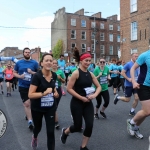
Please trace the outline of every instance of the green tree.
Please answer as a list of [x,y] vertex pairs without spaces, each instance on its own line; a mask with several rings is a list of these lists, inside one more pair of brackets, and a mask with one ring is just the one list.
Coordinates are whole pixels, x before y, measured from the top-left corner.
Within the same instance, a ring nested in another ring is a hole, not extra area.
[[62,53],[63,49],[63,41],[62,40],[58,40],[52,51],[53,52],[53,56],[55,59],[59,59],[59,58]]

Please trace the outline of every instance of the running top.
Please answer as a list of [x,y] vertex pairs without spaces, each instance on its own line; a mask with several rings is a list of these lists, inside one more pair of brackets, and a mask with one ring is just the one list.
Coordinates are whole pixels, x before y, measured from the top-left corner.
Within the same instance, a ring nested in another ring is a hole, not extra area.
[[[118,66],[119,73],[120,72],[123,70],[123,65],[122,65]],[[120,77],[120,78],[124,78],[121,74]]]
[[3,67],[0,67],[0,78],[3,79],[4,78],[4,74],[3,71],[4,71]]
[[[58,69],[55,73],[61,77],[63,80],[65,78],[64,73],[62,70]],[[56,85],[56,88],[61,87],[62,82],[60,82],[62,81],[57,78],[55,85]]]
[[[126,71],[126,75],[129,79],[130,77],[131,79],[130,70],[134,64],[134,62],[132,61],[127,62],[124,66],[123,69],[124,70]],[[125,81],[124,85],[130,87],[132,87],[133,86],[131,81],[130,83],[129,81],[125,79]],[[138,67],[135,71],[135,77],[137,81],[137,79],[139,74],[139,70]]]
[[11,69],[7,69],[6,67],[5,72],[5,79],[9,80],[13,79],[14,75],[13,74],[13,69],[9,68]]
[[70,72],[70,68],[71,67],[67,66],[65,68],[65,73],[69,73]]
[[[74,88],[75,92],[82,96],[86,96],[86,93],[85,88],[91,87],[92,85],[92,78],[91,74],[87,69],[87,72],[83,72],[79,67],[78,72],[79,70],[79,76],[74,85]],[[75,97],[73,97],[73,99],[78,99]]]
[[31,99],[31,109],[36,111],[45,112],[49,110],[50,109],[56,109],[56,104],[55,100],[53,96],[54,88],[55,88],[55,84],[57,76],[56,73],[52,72],[52,77],[50,82],[47,81],[44,77],[41,70],[39,71],[33,75],[32,79],[31,84],[37,86],[36,92],[42,92],[46,91],[47,88],[52,88],[52,93],[42,97],[43,98]]
[[141,54],[138,58],[136,62],[140,67],[140,73],[138,79],[137,83],[138,81],[138,83],[146,86],[150,86],[150,50],[147,51]]
[[[115,64],[111,64],[109,67],[110,72],[111,71],[113,71],[117,72],[118,70],[118,66]],[[119,75],[116,73],[111,73],[111,77],[114,78],[112,77],[117,77]]]
[[16,64],[14,70],[18,72],[19,76],[20,75],[24,74],[25,76],[25,78],[23,79],[18,78],[20,79],[18,79],[19,83],[19,87],[29,88],[32,76],[32,75],[27,72],[27,70],[28,68],[35,72],[39,71],[38,70],[38,63],[34,60],[30,59],[30,60],[21,59],[23,60],[19,60]]
[[88,68],[88,69],[90,72],[94,72],[95,66],[95,64],[91,63]]
[[60,68],[63,72],[65,68],[65,60],[61,60],[59,59],[57,60],[59,68],[59,70]]
[[98,79],[99,82],[101,86],[102,90],[100,91],[104,91],[108,90],[108,78],[107,78],[109,74],[109,70],[107,66],[104,67],[104,70],[101,70],[99,66],[97,67],[96,67],[94,71],[94,75],[97,77],[100,73],[101,71],[102,73],[102,74]]

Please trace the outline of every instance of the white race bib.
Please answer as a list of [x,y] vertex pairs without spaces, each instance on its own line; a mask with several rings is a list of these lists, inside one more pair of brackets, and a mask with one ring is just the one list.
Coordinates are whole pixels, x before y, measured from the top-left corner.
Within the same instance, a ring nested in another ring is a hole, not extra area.
[[94,93],[95,92],[95,88],[93,87],[86,87],[88,88],[84,88],[85,92],[86,92],[86,96],[88,96]]
[[41,100],[41,107],[52,107],[54,103],[54,100],[53,93],[47,95],[42,97]]
[[6,77],[9,78],[11,77],[11,74],[6,74]]
[[58,88],[58,81],[56,81],[55,84],[56,88]]
[[117,70],[113,70],[115,75],[116,73],[117,75]]
[[31,74],[30,74],[26,72],[24,72],[24,79],[22,80],[31,81]]
[[69,70],[65,70],[65,73],[69,73]]
[[108,83],[107,78],[107,76],[101,76],[100,79],[100,84],[107,84]]
[[64,67],[60,67],[61,70],[64,70]]
[[4,77],[3,76],[3,74],[0,74],[0,78]]

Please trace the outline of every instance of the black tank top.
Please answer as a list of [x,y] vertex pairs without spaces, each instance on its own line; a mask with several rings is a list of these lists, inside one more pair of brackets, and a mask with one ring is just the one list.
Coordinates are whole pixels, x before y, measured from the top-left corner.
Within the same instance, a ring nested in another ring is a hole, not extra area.
[[85,72],[83,72],[80,68],[78,69],[79,73],[79,77],[76,81],[74,87],[75,92],[82,96],[86,96],[86,92],[85,92],[84,88],[91,87],[92,85],[92,77],[90,72],[89,71]]

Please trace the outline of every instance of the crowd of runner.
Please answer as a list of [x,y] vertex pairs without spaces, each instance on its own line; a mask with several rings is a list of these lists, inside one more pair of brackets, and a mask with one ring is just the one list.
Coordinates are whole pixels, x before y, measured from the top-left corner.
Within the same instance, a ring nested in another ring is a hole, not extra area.
[[[140,132],[139,127],[146,117],[150,115],[150,82],[149,78],[150,66],[150,52],[149,50],[141,54],[139,57],[137,53],[132,53],[130,62],[118,61],[112,58],[111,62],[106,62],[105,58],[100,58],[97,64],[92,63],[92,58],[91,54],[87,52],[82,54],[81,55],[76,47],[74,50],[73,56],[74,60],[67,64],[64,59],[64,55],[60,55],[58,60],[54,59],[52,54],[47,53],[43,55],[39,63],[34,60],[30,59],[31,50],[28,48],[24,48],[23,53],[24,59],[18,61],[14,66],[8,63],[6,67],[0,66],[0,81],[1,93],[7,96],[13,96],[11,92],[15,89],[18,89],[22,100],[27,120],[28,120],[28,128],[33,131],[31,146],[35,150],[38,146],[38,135],[42,127],[42,120],[43,116],[45,119],[47,135],[47,146],[48,150],[55,150],[55,136],[54,131],[60,127],[57,110],[59,109],[59,105],[62,95],[66,95],[64,88],[66,85],[67,92],[73,96],[70,103],[71,116],[73,120],[73,125],[62,128],[62,132],[60,139],[64,145],[69,134],[76,132],[80,132],[82,128],[83,118],[85,123],[85,128],[83,132],[83,136],[82,143],[79,150],[88,150],[87,145],[92,133],[94,118],[98,120],[100,116],[106,119],[108,115],[104,112],[109,106],[110,97],[109,92],[109,87],[113,88],[114,98],[114,103],[116,106],[118,102],[130,102],[132,94],[134,96],[134,100],[131,109],[128,114],[134,117],[127,120],[127,130],[130,135],[140,139],[144,138]],[[139,100],[142,106],[142,109],[136,113],[135,110]],[[122,86],[123,96],[117,95]],[[3,88],[3,83],[4,79],[6,84],[6,94]],[[96,99],[96,105],[94,108],[92,100]],[[104,101],[103,106],[101,106],[102,100]]]

